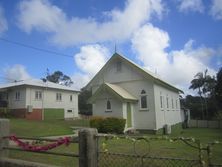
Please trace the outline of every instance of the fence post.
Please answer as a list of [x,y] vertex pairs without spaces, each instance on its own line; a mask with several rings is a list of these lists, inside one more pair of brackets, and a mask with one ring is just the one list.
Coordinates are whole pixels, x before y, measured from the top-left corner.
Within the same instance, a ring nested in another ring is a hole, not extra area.
[[9,120],[7,119],[0,119],[0,158],[5,157],[9,156],[8,155],[8,150],[3,149],[3,147],[8,147],[9,143],[10,142],[6,139],[3,139],[4,136],[9,136]]
[[79,134],[79,167],[97,167],[98,165],[98,141],[96,136],[97,134],[97,129],[89,128],[85,128],[87,129],[82,129],[80,130],[78,136]]

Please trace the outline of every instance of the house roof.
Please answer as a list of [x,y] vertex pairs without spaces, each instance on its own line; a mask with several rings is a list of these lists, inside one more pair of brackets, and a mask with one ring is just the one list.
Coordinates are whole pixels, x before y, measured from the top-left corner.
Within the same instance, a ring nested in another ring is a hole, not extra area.
[[150,77],[154,79],[155,83],[160,84],[164,86],[180,92],[183,93],[183,91],[167,82],[168,81],[165,81],[155,74],[141,67],[132,61],[121,55],[117,53],[114,53],[113,55],[108,61],[102,68],[91,80],[85,87],[86,88],[90,87],[89,86],[95,79],[108,65],[109,64],[115,59],[118,58],[122,60],[134,68],[138,71],[142,73],[145,77]]
[[63,90],[78,92],[78,91],[74,89],[71,87],[66,86],[58,84],[51,82],[48,81],[44,82],[41,80],[35,79],[31,79],[29,80],[25,80],[11,83],[1,84],[0,85],[0,89],[5,89],[18,86],[34,86],[46,88],[58,89]]
[[118,98],[123,101],[129,101],[134,102],[138,100],[137,98],[132,95],[127,91],[121,87],[115,84],[105,83],[101,85],[88,101],[89,103],[93,103],[97,98],[104,90],[112,94]]

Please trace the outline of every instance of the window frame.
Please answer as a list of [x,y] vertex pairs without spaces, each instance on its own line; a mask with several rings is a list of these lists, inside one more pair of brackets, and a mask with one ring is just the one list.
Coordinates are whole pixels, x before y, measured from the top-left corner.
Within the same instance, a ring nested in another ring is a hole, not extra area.
[[160,109],[163,110],[164,110],[164,97],[160,91]]
[[42,91],[36,90],[35,93],[35,100],[42,100]]
[[62,93],[58,92],[56,94],[56,100],[57,102],[61,102],[62,100]]
[[70,95],[70,99],[69,97],[70,102],[73,102],[73,95]]
[[172,110],[174,110],[174,100],[173,96],[171,100]]
[[21,95],[20,91],[16,91],[15,94],[15,101],[20,101],[21,99]]
[[169,109],[169,96],[167,94],[166,99],[166,105],[168,111]]
[[[142,91],[140,93],[140,100],[139,101],[140,105],[139,103],[140,107],[141,112],[142,111],[149,110],[148,107],[148,95],[144,89],[142,89]],[[145,103],[146,101],[145,105],[146,103],[146,107],[141,107],[143,106],[142,103],[142,98],[145,98]]]
[[[106,102],[106,108],[105,112],[112,112],[112,107],[110,99],[107,99]],[[109,107],[108,108],[108,106],[109,106]]]
[[72,109],[68,109],[67,112],[68,113],[73,113],[73,110]]
[[178,99],[176,99],[176,109],[178,109]]

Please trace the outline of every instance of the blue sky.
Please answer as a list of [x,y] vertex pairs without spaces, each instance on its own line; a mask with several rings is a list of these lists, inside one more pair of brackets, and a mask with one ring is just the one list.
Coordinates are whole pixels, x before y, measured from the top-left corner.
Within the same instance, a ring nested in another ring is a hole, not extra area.
[[[85,85],[105,63],[114,52],[114,46],[117,45],[117,52],[125,56],[145,68],[155,73],[165,80],[182,89],[187,93],[192,93],[188,88],[191,80],[197,72],[203,71],[207,68],[210,74],[214,75],[222,65],[222,0],[171,0],[167,1],[155,0],[114,0],[110,1],[98,0],[65,0],[61,1],[49,0],[16,0],[12,1],[0,0],[0,82],[10,82],[13,80],[20,80],[45,77],[47,68],[51,72],[59,70],[68,75],[74,80],[74,87],[78,89]],[[32,49],[11,43],[16,42],[27,45],[64,54],[69,56],[56,55]],[[5,39],[11,41],[6,43]]]

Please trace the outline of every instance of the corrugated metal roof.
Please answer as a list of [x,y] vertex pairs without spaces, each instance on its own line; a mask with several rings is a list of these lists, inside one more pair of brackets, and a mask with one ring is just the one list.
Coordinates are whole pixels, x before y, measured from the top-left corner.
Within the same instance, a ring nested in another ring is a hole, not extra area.
[[34,86],[46,88],[58,89],[65,90],[74,91],[78,92],[78,91],[71,87],[66,86],[62,85],[47,81],[48,82],[44,82],[41,80],[35,79],[31,79],[29,80],[25,80],[17,82],[2,84],[0,84],[0,89],[3,89],[13,87],[25,85],[32,86]]
[[137,100],[137,98],[132,95],[127,91],[121,87],[115,84],[105,83],[105,85],[106,85],[110,88],[116,93],[124,99],[129,100]]
[[88,101],[89,103],[93,103],[100,95],[102,92],[107,91],[110,93],[111,93],[118,98],[123,101],[132,102],[136,102],[138,99],[129,93],[128,91],[121,87],[115,84],[105,83],[101,85],[100,86],[96,91],[90,98]]

